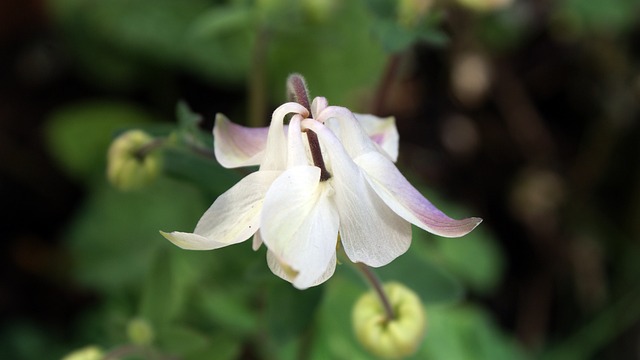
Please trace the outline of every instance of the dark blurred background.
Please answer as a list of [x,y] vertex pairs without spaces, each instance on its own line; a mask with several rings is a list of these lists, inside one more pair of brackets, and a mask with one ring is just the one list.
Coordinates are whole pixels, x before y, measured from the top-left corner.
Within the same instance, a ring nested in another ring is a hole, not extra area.
[[[377,13],[366,6],[317,1],[279,9],[276,1],[146,1],[6,0],[0,3],[0,185],[3,229],[0,268],[0,346],[5,357],[43,358],[42,347],[60,355],[95,337],[81,333],[88,313],[105,301],[104,287],[92,288],[92,278],[76,274],[87,269],[76,265],[82,252],[72,236],[80,213],[89,211],[86,204],[104,175],[105,149],[117,129],[135,124],[173,124],[176,102],[183,100],[204,119],[201,129],[210,130],[215,112],[223,112],[236,122],[265,126],[269,112],[284,100],[284,76],[294,70],[306,75],[312,94],[328,96],[329,102],[363,112],[395,116],[401,137],[399,167],[440,196],[469,209],[464,213],[482,217],[501,255],[501,275],[490,288],[470,288],[466,297],[485,308],[499,327],[532,357],[603,359],[640,359],[640,6],[634,1],[519,1],[494,9],[456,3],[438,3],[437,36],[387,52],[375,41]],[[343,28],[322,32],[338,17],[349,19]],[[340,38],[351,26],[360,30],[351,38]],[[262,19],[276,12],[279,26]],[[261,358],[246,349],[237,358]],[[256,11],[246,20],[241,5]],[[194,223],[199,211],[185,217]],[[184,41],[184,32],[197,33]]]

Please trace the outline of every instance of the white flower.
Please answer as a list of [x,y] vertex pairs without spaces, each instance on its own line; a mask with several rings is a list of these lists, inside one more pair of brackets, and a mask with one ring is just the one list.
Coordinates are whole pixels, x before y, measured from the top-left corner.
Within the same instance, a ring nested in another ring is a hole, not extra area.
[[[200,220],[193,233],[174,232],[162,234],[181,248],[204,250],[217,248],[245,241],[254,234],[254,250],[263,241],[268,249],[267,258],[271,271],[302,289],[322,283],[334,273],[336,262],[336,250],[338,234],[348,259],[375,267],[386,265],[408,249],[411,239],[411,224],[438,235],[452,237],[465,235],[481,222],[478,218],[455,220],[448,217],[432,205],[402,176],[393,163],[397,157],[398,137],[392,118],[382,121],[370,115],[355,115],[345,108],[329,106],[324,98],[315,98],[311,106],[311,114],[299,104],[289,102],[275,110],[269,130],[240,127],[219,116],[214,129],[216,157],[222,165],[230,167],[260,164],[259,170],[249,175],[217,199]],[[313,131],[319,141],[320,150],[313,150],[315,143],[302,135],[306,131]],[[284,116],[294,113],[285,134]],[[316,161],[319,156],[325,167]]]

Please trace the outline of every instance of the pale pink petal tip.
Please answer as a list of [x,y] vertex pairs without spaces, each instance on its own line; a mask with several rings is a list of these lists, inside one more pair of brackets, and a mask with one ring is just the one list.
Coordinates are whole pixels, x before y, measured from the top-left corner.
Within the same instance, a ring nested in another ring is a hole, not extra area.
[[215,124],[213,129],[214,141],[214,151],[217,161],[226,168],[230,168],[259,165],[263,158],[267,140],[268,127],[255,128],[245,127],[234,123],[221,114],[217,114]]

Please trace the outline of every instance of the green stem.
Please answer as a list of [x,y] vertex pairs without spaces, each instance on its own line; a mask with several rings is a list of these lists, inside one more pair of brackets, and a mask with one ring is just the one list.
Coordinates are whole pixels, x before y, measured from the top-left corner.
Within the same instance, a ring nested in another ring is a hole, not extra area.
[[392,307],[390,302],[384,290],[382,283],[372,270],[366,265],[362,263],[355,263],[356,267],[360,270],[366,279],[370,284],[377,295],[382,304],[386,314],[386,320],[389,321],[395,319],[395,314]]
[[157,138],[152,140],[145,144],[133,153],[134,157],[140,161],[143,161],[146,156],[153,151],[163,146],[166,142],[167,138]]
[[268,46],[268,32],[264,27],[260,27],[257,31],[256,41],[254,46],[252,55],[251,72],[249,79],[249,125],[253,127],[259,127],[264,126],[264,120],[267,110],[266,83],[266,71],[265,67],[267,63],[266,61]]
[[397,76],[401,61],[401,54],[395,54],[390,56],[380,82],[371,103],[371,113],[380,116],[384,112],[385,108],[384,106],[390,90]]

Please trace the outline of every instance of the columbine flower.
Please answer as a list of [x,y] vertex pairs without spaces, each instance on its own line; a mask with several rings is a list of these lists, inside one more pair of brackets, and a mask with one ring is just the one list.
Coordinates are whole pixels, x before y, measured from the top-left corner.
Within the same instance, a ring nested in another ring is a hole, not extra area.
[[[259,170],[249,175],[217,199],[200,220],[193,233],[174,232],[162,235],[182,248],[204,250],[218,248],[244,241],[254,234],[254,249],[264,242],[267,248],[268,265],[274,273],[302,289],[322,283],[334,273],[336,262],[336,249],[338,238],[350,260],[376,267],[385,265],[406,251],[411,241],[411,223],[440,236],[455,237],[465,235],[481,222],[478,218],[455,220],[448,217],[432,205],[402,176],[393,163],[397,156],[398,137],[392,119],[385,122],[370,115],[355,115],[345,108],[327,105],[326,99],[318,97],[310,105],[311,111],[296,103],[285,103],[274,112],[269,129],[250,129],[233,124],[219,115],[214,129],[216,158],[222,165],[230,167],[260,164]],[[284,116],[293,114],[285,135]],[[309,132],[305,140],[302,132]]]

